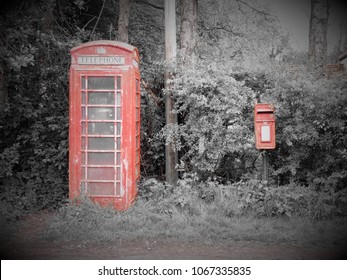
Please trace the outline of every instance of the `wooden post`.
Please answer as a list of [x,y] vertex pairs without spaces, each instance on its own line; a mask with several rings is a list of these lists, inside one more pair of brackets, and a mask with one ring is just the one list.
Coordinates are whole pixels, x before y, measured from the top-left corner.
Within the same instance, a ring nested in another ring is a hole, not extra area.
[[263,150],[262,155],[262,163],[263,167],[262,178],[262,183],[266,185],[268,183],[269,171],[269,163],[268,154],[266,150]]
[[[170,90],[172,89],[172,85],[170,82],[172,75],[170,69],[175,64],[176,52],[176,0],[165,0],[165,56],[167,65],[165,73],[165,89],[166,87],[165,105],[166,125],[173,125],[177,124],[177,115],[172,112],[174,107],[174,102]],[[168,184],[173,185],[177,184],[178,174],[176,169],[178,154],[173,148],[173,144],[169,143],[171,144],[166,145],[165,151],[166,159],[166,180]]]

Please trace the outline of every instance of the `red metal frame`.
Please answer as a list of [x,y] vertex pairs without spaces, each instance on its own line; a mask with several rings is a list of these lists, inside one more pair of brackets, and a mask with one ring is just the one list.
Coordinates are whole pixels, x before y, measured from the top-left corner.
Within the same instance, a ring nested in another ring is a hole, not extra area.
[[123,43],[112,41],[95,41],[78,46],[71,50],[69,113],[69,196],[72,201],[84,194],[101,205],[111,205],[119,210],[126,210],[133,202],[137,193],[137,183],[140,177],[140,88],[139,57],[138,50],[134,47]]
[[256,149],[274,149],[276,148],[275,125],[274,108],[272,105],[264,103],[255,104],[254,111],[254,123],[255,129]]

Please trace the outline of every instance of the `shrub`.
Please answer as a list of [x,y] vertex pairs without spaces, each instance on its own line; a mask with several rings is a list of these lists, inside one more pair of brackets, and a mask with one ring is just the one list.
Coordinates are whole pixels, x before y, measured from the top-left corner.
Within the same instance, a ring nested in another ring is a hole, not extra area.
[[274,175],[278,177],[278,183],[287,184],[291,181],[301,184],[313,186],[318,190],[333,188],[333,189],[340,190],[346,187],[347,179],[347,154],[345,149],[347,142],[347,97],[345,93],[347,86],[347,78],[333,79],[317,78],[308,74],[304,71],[297,73],[296,77],[282,69],[282,74],[273,75],[274,87],[269,93],[267,97],[269,101],[275,104],[276,110],[277,149],[272,154],[272,163],[274,170]]
[[182,73],[178,72],[175,78],[176,111],[179,117],[179,125],[166,126],[162,134],[168,142],[175,144],[180,156],[179,168],[184,172],[196,172],[201,180],[205,180],[210,177],[216,176],[225,183],[229,181],[234,182],[248,178],[257,179],[261,165],[257,165],[259,154],[254,144],[253,107],[255,102],[267,102],[275,104],[277,149],[270,152],[271,180],[278,185],[287,185],[293,182],[300,185],[312,186],[319,190],[332,188],[338,190],[345,188],[347,181],[347,153],[345,148],[347,143],[347,98],[345,92],[347,81],[345,77],[334,78],[316,77],[302,69],[292,73],[289,66],[273,67],[268,72],[256,73],[247,72],[237,73],[221,67],[212,66],[197,67],[193,70],[186,70]]
[[173,207],[190,215],[202,215],[203,211],[214,211],[220,213],[221,217],[245,216],[250,215],[256,217],[278,217],[282,216],[295,217],[306,217],[314,219],[326,219],[335,217],[342,214],[338,206],[339,202],[343,202],[344,193],[341,191],[337,192],[331,189],[318,191],[313,187],[308,187],[292,183],[284,186],[265,185],[257,180],[240,181],[232,184],[221,184],[216,180],[210,178],[206,181],[199,181],[197,174],[189,174],[183,179],[179,180],[178,185],[174,187],[151,179],[144,182],[140,189],[139,197],[147,201],[156,203],[159,212],[166,213],[172,211]]
[[[172,142],[180,153],[180,170],[187,172],[196,172],[203,180],[213,175],[222,176],[231,180],[238,180],[241,176],[250,166],[243,166],[254,156],[253,141],[253,127],[252,110],[255,94],[243,81],[239,81],[229,72],[225,72],[218,68],[211,65],[211,69],[199,68],[179,74],[175,77],[175,84],[176,108],[180,121],[177,126],[169,125],[162,131],[167,143]],[[235,170],[239,169],[237,175],[224,168],[226,164],[235,166]]]

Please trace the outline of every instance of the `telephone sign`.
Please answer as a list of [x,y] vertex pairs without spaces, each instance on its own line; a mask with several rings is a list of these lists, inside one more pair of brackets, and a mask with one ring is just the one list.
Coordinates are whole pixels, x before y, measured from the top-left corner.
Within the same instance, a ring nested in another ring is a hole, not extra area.
[[137,183],[140,177],[140,86],[139,59],[138,50],[134,47],[124,43],[112,41],[96,41],[83,44],[72,49],[71,54],[69,104],[69,194],[71,201],[82,195],[86,195],[101,205],[110,205],[119,210],[126,210],[135,199],[137,192]]

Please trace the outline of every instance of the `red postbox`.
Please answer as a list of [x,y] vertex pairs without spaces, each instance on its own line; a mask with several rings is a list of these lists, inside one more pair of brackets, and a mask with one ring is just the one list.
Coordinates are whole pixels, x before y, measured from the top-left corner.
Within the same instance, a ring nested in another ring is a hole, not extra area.
[[137,193],[137,183],[140,177],[140,85],[139,56],[137,48],[124,43],[113,41],[96,41],[83,44],[72,49],[71,54],[69,108],[69,196],[72,201],[82,195],[90,197],[92,201],[96,202],[103,206],[110,205],[119,210],[126,210],[134,200]]
[[268,104],[262,103],[264,104],[258,103],[260,104],[255,104],[254,113],[254,123],[255,129],[256,149],[275,149],[276,145],[275,132],[275,127],[274,106]]

